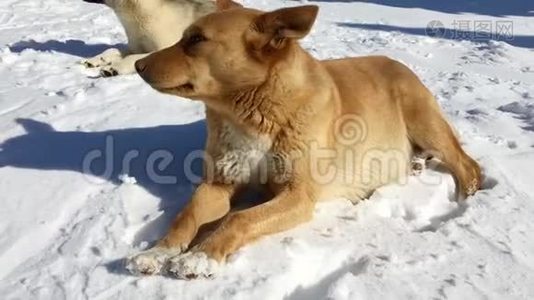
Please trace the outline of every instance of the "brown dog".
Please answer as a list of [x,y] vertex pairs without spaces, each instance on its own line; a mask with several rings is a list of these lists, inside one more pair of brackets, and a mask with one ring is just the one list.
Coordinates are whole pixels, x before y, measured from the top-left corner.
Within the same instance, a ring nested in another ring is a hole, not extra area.
[[[315,6],[302,6],[265,13],[257,10],[238,8],[227,9],[202,17],[186,30],[182,39],[174,46],[152,54],[136,63],[136,68],[143,79],[158,91],[205,102],[208,132],[204,181],[195,192],[191,201],[175,220],[167,235],[154,248],[129,259],[128,268],[135,273],[152,274],[164,270],[177,278],[191,278],[211,275],[216,266],[241,247],[263,236],[289,229],[311,219],[315,204],[322,199],[345,197],[356,201],[365,197],[384,184],[402,181],[409,172],[410,161],[415,150],[428,152],[443,162],[457,179],[459,190],[463,195],[471,195],[480,187],[481,173],[478,164],[464,152],[430,92],[407,67],[386,57],[366,57],[318,61],[301,48],[296,40],[308,35],[319,9]],[[274,194],[274,198],[260,205],[236,212],[230,212],[230,200],[237,189],[251,182],[265,183]],[[220,224],[214,232],[194,246],[190,247],[201,226],[218,220]]]

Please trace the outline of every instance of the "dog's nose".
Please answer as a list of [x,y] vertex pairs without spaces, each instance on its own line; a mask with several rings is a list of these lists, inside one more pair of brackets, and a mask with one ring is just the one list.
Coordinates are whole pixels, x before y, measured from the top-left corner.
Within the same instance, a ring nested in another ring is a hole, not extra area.
[[137,73],[142,74],[146,68],[147,66],[143,59],[139,60],[138,59],[135,63],[135,68],[137,72]]

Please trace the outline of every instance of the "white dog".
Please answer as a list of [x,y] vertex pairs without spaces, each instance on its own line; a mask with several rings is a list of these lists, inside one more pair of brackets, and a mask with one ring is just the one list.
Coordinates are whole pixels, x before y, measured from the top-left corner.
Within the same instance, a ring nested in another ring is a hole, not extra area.
[[150,53],[170,46],[180,40],[183,30],[200,17],[216,10],[216,7],[240,6],[230,0],[101,0],[82,0],[91,3],[105,4],[113,10],[124,27],[128,42],[127,50],[120,50],[116,48],[111,48],[96,56],[81,62],[88,68],[100,68],[100,74],[104,77],[135,73],[134,63]]

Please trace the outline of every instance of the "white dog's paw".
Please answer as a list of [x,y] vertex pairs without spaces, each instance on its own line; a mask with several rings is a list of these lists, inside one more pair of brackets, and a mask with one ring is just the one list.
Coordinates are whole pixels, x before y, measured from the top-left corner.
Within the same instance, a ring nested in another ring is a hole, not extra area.
[[170,257],[180,253],[180,250],[160,248],[157,247],[137,254],[128,258],[126,262],[126,267],[130,272],[135,275],[151,275],[160,273]]
[[107,62],[103,57],[99,56],[85,60],[81,61],[81,64],[85,66],[87,68],[95,68],[111,64],[111,62]]
[[184,254],[173,257],[168,261],[167,268],[167,273],[171,276],[180,279],[194,279],[200,277],[204,277],[208,278],[213,276],[218,269],[219,263],[213,259],[209,258],[204,252],[189,252]]
[[112,64],[112,63],[121,59],[122,55],[120,50],[115,48],[111,48],[96,56],[85,60],[81,61],[81,64],[88,68],[95,68],[104,66]]
[[105,66],[100,69],[100,75],[103,77],[111,77],[116,76],[120,74],[118,70],[115,67],[111,66]]

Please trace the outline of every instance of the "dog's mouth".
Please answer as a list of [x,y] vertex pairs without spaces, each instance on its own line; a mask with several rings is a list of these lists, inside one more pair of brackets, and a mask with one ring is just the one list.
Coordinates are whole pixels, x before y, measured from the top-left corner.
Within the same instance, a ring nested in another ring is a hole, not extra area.
[[161,88],[157,89],[164,93],[177,94],[190,94],[194,92],[195,90],[195,88],[193,84],[189,82],[187,82],[187,83],[173,87],[167,88]]

